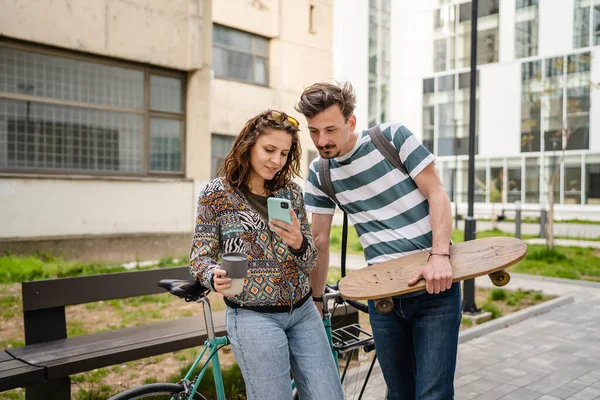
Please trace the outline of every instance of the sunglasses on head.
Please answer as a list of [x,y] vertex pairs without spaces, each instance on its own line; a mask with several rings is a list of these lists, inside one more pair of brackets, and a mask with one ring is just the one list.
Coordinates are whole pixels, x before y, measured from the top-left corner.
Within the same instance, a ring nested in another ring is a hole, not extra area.
[[271,119],[280,122],[284,122],[282,121],[287,120],[288,123],[295,128],[299,128],[299,121],[294,118],[282,112],[277,111],[273,110],[270,110],[268,115]]

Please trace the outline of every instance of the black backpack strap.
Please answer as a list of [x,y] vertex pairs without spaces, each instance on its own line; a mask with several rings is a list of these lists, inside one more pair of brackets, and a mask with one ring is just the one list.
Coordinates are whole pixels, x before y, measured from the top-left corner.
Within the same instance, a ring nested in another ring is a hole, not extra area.
[[332,183],[329,166],[329,159],[322,158],[319,160],[318,167],[319,179],[323,192],[331,199],[332,199],[343,212],[343,227],[342,232],[341,255],[341,275],[343,278],[346,274],[346,258],[347,248],[348,226],[348,218],[347,214],[340,205],[340,204],[335,194]]
[[323,192],[339,206],[339,202],[335,194],[332,183],[331,178],[329,166],[329,159],[322,158],[319,160],[318,167],[319,179]]
[[407,173],[406,169],[403,164],[401,160],[399,155],[399,151],[388,141],[382,133],[379,125],[378,125],[368,130],[371,140],[380,153],[393,165],[398,169],[405,173]]

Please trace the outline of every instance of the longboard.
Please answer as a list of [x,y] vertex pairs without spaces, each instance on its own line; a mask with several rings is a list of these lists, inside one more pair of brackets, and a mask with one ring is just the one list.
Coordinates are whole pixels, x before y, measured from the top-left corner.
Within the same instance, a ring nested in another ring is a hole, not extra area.
[[[388,299],[393,296],[424,290],[426,285],[424,278],[412,286],[407,285],[409,281],[427,261],[429,254],[428,249],[399,258],[372,265],[362,269],[354,271],[339,282],[339,289],[343,298],[354,300],[374,299]],[[519,239],[507,237],[493,237],[463,242],[450,246],[450,261],[453,271],[453,281],[457,282],[488,274],[495,286],[505,286],[510,280],[510,275],[504,269],[524,259],[527,251],[527,245]],[[382,310],[390,306],[391,300],[383,303],[377,301],[381,306]]]

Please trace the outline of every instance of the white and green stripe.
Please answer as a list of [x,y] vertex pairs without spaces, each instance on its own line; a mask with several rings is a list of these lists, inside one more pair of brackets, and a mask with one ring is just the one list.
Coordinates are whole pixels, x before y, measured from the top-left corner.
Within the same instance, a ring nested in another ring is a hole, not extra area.
[[[365,252],[365,257],[368,263],[372,264],[403,256],[415,251],[432,247],[432,236],[428,202],[413,180],[425,167],[436,159],[406,127],[396,122],[389,122],[381,125],[381,131],[399,152],[400,157],[408,173],[396,169],[374,146],[366,130],[361,133],[353,150],[347,155],[330,160],[330,168],[332,184],[338,200],[356,229]],[[306,210],[312,213],[323,214],[334,214],[336,204],[323,192],[318,176],[318,167],[319,157],[310,164],[305,194]]]

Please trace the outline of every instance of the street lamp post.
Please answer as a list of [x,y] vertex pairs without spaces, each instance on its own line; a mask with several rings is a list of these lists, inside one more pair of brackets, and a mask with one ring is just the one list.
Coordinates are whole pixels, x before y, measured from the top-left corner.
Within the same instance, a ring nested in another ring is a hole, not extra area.
[[[469,154],[468,185],[468,215],[465,221],[465,226],[464,237],[465,241],[474,240],[476,237],[476,221],[474,217],[474,196],[475,174],[475,139],[476,117],[476,98],[477,34],[478,4],[478,0],[472,0],[471,19],[471,50],[470,71],[469,136]],[[467,313],[478,313],[480,310],[476,307],[475,298],[475,283],[474,279],[464,280],[463,311]]]
[[453,189],[453,197],[455,212],[455,226],[454,224],[455,229],[458,229],[459,219],[458,209],[457,188],[458,161],[458,154],[460,146],[460,142],[457,137],[458,125],[458,121],[456,118],[453,120],[454,124],[454,141],[455,145],[453,151],[454,149],[454,164],[453,183],[452,181]]

